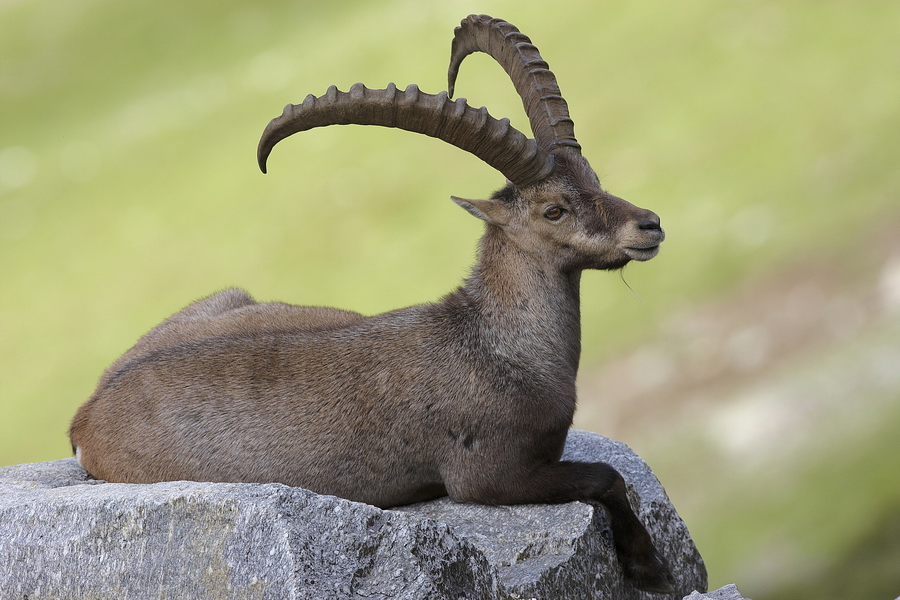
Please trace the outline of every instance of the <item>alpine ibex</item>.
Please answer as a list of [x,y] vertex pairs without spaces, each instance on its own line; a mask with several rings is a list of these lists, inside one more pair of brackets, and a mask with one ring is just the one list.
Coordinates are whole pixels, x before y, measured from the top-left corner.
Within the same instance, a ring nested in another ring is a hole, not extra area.
[[[472,14],[455,30],[449,70],[449,93],[423,94],[414,86],[373,90],[356,83],[346,94],[332,86],[323,97],[310,96],[269,123],[259,143],[258,158],[262,171],[273,145],[296,132],[340,123],[395,127],[441,139],[479,157],[507,177],[507,185],[488,199],[452,200],[486,223],[476,265],[462,286],[439,301],[368,317],[348,311],[255,302],[244,290],[226,290],[196,302],[154,328],[105,371],[93,396],[76,412],[69,436],[82,466],[95,477],[109,481],[141,483],[175,480],[230,482],[279,482],[386,508],[447,495],[456,501],[498,504],[597,501],[608,509],[619,560],[627,577],[642,591],[671,592],[674,577],[629,504],[622,476],[608,464],[560,461],[576,402],[576,377],[580,353],[580,273],[585,269],[619,269],[632,260],[646,261],[656,255],[664,236],[658,217],[602,190],[597,177],[583,157],[555,77],[528,38],[507,22]],[[461,99],[450,101],[461,60],[475,51],[487,52],[503,66],[523,101],[534,140]]]

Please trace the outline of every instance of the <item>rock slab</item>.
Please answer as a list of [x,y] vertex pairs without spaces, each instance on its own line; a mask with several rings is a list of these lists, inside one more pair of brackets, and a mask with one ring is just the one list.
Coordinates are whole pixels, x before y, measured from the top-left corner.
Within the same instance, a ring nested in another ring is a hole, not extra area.
[[712,592],[701,594],[700,592],[696,591],[685,597],[684,600],[750,600],[743,597],[735,584],[729,584]]
[[602,507],[577,502],[561,505],[486,506],[454,503],[445,498],[388,511],[279,484],[233,484],[169,482],[148,485],[116,484],[94,480],[72,459],[0,468],[0,598],[108,598],[411,599],[491,600],[536,598],[633,600],[654,598],[679,600],[694,590],[706,591],[706,568],[686,529],[648,466],[625,445],[592,433],[573,431],[569,434],[564,459],[611,462],[627,480],[632,504],[673,567],[678,590],[670,596],[641,593],[624,580],[616,560],[606,514]]

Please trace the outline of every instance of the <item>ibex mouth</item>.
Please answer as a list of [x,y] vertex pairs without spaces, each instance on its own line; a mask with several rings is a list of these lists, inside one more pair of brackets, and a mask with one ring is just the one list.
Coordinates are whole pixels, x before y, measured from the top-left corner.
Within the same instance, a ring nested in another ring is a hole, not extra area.
[[659,253],[660,244],[650,246],[642,247],[628,247],[624,249],[626,255],[633,260],[640,261],[648,261]]
[[659,225],[658,217],[646,220],[639,227],[640,235],[626,241],[632,244],[625,247],[623,252],[633,260],[644,261],[649,260],[658,254],[660,245],[665,239],[665,232]]

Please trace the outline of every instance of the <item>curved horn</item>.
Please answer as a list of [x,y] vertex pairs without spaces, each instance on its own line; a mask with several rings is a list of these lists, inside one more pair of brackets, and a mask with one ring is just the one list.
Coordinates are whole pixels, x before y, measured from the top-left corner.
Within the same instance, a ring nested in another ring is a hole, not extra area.
[[369,89],[357,82],[346,92],[342,92],[332,85],[322,97],[307,96],[302,104],[286,106],[282,115],[272,120],[265,129],[259,143],[257,155],[260,168],[265,174],[267,158],[275,144],[292,134],[318,127],[341,124],[375,125],[398,128],[438,138],[473,154],[496,169],[517,186],[528,186],[543,180],[553,171],[553,160],[536,142],[511,126],[508,119],[497,120],[490,116],[485,108],[474,109],[462,98],[452,102],[445,91],[435,95],[420,92],[417,86],[411,85],[400,92],[392,82],[386,89]]
[[489,54],[501,65],[510,77],[522,101],[537,143],[543,150],[550,151],[559,146],[565,146],[580,154],[581,147],[574,136],[574,123],[569,116],[567,104],[561,95],[555,77],[529,38],[508,22],[485,15],[470,15],[455,29],[448,72],[449,94],[452,97],[460,63],[469,54],[479,51]]

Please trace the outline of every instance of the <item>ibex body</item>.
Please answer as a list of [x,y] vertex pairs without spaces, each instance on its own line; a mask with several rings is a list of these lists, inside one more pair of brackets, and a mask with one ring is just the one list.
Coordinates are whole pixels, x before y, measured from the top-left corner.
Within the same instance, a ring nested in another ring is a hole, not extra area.
[[95,394],[76,414],[69,434],[82,464],[93,476],[111,481],[143,483],[179,479],[231,482],[279,482],[386,507],[448,495],[455,500],[499,504],[595,500],[608,508],[619,557],[627,576],[642,590],[670,591],[673,577],[629,505],[621,476],[608,464],[559,461],[576,402],[575,380],[580,356],[579,281],[583,269],[613,269],[654,256],[664,236],[656,215],[606,193],[581,153],[554,78],[527,38],[506,22],[472,15],[455,32],[450,73],[451,92],[460,61],[472,51],[489,51],[505,68],[523,99],[536,138],[532,140],[462,101],[419,93],[416,88],[369,90],[357,83],[348,94],[336,91],[289,108],[269,125],[259,145],[261,167],[275,143],[293,133],[318,126],[353,123],[398,127],[443,139],[479,156],[507,176],[508,185],[487,200],[453,200],[487,223],[475,267],[464,285],[438,302],[367,317],[342,310],[256,303],[245,291],[226,290],[191,305],[152,330],[103,374]]

